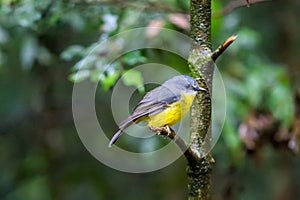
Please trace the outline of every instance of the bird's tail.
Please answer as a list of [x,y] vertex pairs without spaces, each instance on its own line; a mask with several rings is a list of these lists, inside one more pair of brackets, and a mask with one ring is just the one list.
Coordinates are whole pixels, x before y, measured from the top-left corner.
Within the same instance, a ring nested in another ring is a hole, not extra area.
[[128,119],[123,122],[121,124],[119,128],[121,128],[117,131],[119,132],[116,132],[110,141],[108,147],[111,147],[123,133],[124,130],[132,124],[135,123],[130,119]]

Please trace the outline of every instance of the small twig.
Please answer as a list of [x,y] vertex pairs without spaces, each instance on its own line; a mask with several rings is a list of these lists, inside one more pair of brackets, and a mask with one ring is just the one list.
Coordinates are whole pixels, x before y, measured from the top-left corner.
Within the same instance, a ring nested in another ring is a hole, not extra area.
[[230,2],[224,7],[220,13],[215,16],[225,16],[232,12],[234,10],[241,7],[245,6],[250,7],[250,5],[254,4],[268,1],[273,1],[271,0],[235,0]]
[[156,132],[157,135],[161,135],[166,136],[175,142],[182,151],[182,152],[186,152],[186,151],[188,148],[187,144],[185,142],[181,137],[177,135],[173,129],[168,126],[163,126],[165,127],[157,128],[150,128],[151,130]]
[[221,45],[212,53],[211,57],[213,61],[216,61],[219,56],[234,42],[237,38],[237,35],[234,35],[230,37]]
[[185,157],[189,163],[192,163],[196,161],[194,160],[198,160],[200,159],[200,155],[195,153],[186,143],[180,136],[176,134],[174,130],[168,126],[163,126],[165,127],[157,128],[150,128],[151,130],[156,132],[157,135],[162,135],[167,137],[174,141],[176,145],[180,148],[183,153],[184,153]]
[[222,10],[218,11],[214,15],[213,17],[220,17],[225,16],[229,14],[234,10],[241,7],[245,6],[249,7],[254,4],[269,1],[273,1],[271,0],[236,0],[228,3]]

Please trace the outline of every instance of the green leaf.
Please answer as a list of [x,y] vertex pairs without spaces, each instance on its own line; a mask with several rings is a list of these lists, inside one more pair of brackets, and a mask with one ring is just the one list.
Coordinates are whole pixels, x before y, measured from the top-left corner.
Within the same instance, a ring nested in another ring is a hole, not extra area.
[[82,81],[86,79],[90,76],[90,71],[88,70],[81,70],[75,73],[73,73],[69,76],[69,80],[73,81],[74,82],[78,82]]
[[268,104],[269,110],[271,110],[275,117],[281,121],[282,121],[285,126],[288,127],[292,124],[293,116],[293,102],[292,95],[289,90],[281,85],[276,85],[271,91],[268,100]]
[[113,86],[119,77],[120,76],[120,72],[118,71],[113,71],[115,72],[107,76],[104,76],[102,80],[100,80],[101,82],[102,88],[105,90],[107,90]]
[[41,13],[36,10],[34,4],[26,3],[28,4],[24,4],[21,6],[16,8],[14,15],[17,21],[21,27],[29,27],[35,29],[37,25],[36,22],[38,20],[41,18]]
[[146,58],[143,56],[142,56],[140,51],[134,51],[132,52],[131,52],[127,54],[123,57],[123,61],[127,64],[130,65],[134,65],[138,63],[141,63],[146,62]]
[[93,82],[98,82],[100,80],[104,79],[103,77],[104,75],[102,70],[101,70],[96,69],[92,71],[90,75],[90,80]]
[[82,57],[85,53],[85,48],[79,45],[71,45],[73,46],[69,46],[67,49],[63,51],[60,57],[64,60],[66,61],[70,61],[75,57]]
[[143,85],[143,78],[140,72],[136,70],[132,69],[128,71],[122,76],[122,79],[125,85],[130,86],[135,86],[137,87],[139,92],[143,93],[145,90],[144,86]]
[[260,43],[260,39],[261,39],[259,34],[255,31],[251,29],[245,28],[244,28],[239,31],[238,36],[237,44],[236,46],[240,48],[239,49],[243,48],[241,49],[255,50],[255,49],[258,45]]
[[103,28],[102,26],[103,31],[107,32],[111,32],[117,29],[118,25],[117,23],[118,17],[117,15],[107,14],[106,13],[103,17],[103,22],[104,20]]
[[254,74],[250,74],[245,83],[246,83],[246,88],[245,88],[247,92],[247,98],[251,107],[259,107],[259,106],[262,102],[264,93],[263,92],[264,88],[264,84],[262,83],[262,79],[263,80],[261,76],[257,76]]
[[92,55],[90,55],[86,57],[85,57],[76,63],[73,67],[74,70],[76,70],[89,69],[94,67],[96,62],[98,61],[99,63],[99,60],[96,55],[90,54]]

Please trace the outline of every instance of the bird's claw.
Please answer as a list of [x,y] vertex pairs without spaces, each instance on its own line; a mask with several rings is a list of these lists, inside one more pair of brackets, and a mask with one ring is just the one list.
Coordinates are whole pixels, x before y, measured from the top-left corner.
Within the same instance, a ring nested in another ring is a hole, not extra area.
[[170,127],[167,125],[166,126],[160,127],[149,127],[150,130],[157,133],[155,134],[157,135],[165,135],[169,137],[170,136],[172,132]]

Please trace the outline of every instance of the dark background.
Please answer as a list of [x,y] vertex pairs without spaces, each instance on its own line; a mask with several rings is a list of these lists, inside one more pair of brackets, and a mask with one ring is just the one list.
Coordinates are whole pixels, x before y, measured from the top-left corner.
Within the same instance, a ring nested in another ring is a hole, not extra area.
[[[171,20],[170,13],[188,13],[188,1],[125,1],[98,1],[2,0],[0,7],[0,172],[0,198],[5,200],[32,199],[185,199],[187,191],[186,170],[186,162],[183,157],[162,170],[143,174],[133,174],[120,172],[105,166],[89,154],[81,142],[76,131],[72,116],[72,91],[76,63],[82,58],[89,47],[103,38],[134,27],[143,27],[155,22],[163,23],[163,27],[187,33],[186,16],[179,15],[181,25]],[[300,2],[289,0],[278,0],[239,8],[222,17],[213,17],[212,37],[214,49],[232,34],[238,34],[238,39],[228,49],[216,63],[224,79],[227,95],[227,113],[226,122],[221,136],[213,151],[216,162],[213,172],[212,187],[212,199],[300,199],[300,160],[297,154],[300,134],[300,93],[299,88],[300,62],[299,58],[300,38],[299,14]],[[180,71],[187,73],[186,63],[174,56],[163,52],[141,50],[135,54],[128,55],[126,59],[117,62],[118,66],[111,74],[105,73],[105,78],[100,81],[96,96],[97,112],[106,113],[106,119],[99,119],[112,134],[117,128],[110,112],[110,96],[114,81],[123,73],[119,69],[129,69],[139,64],[155,60],[171,65],[175,62]],[[214,0],[213,5],[214,14],[218,13],[227,5],[228,1]],[[89,79],[98,71],[91,71],[90,75],[82,78]],[[108,16],[118,17],[116,21],[110,21]]]

